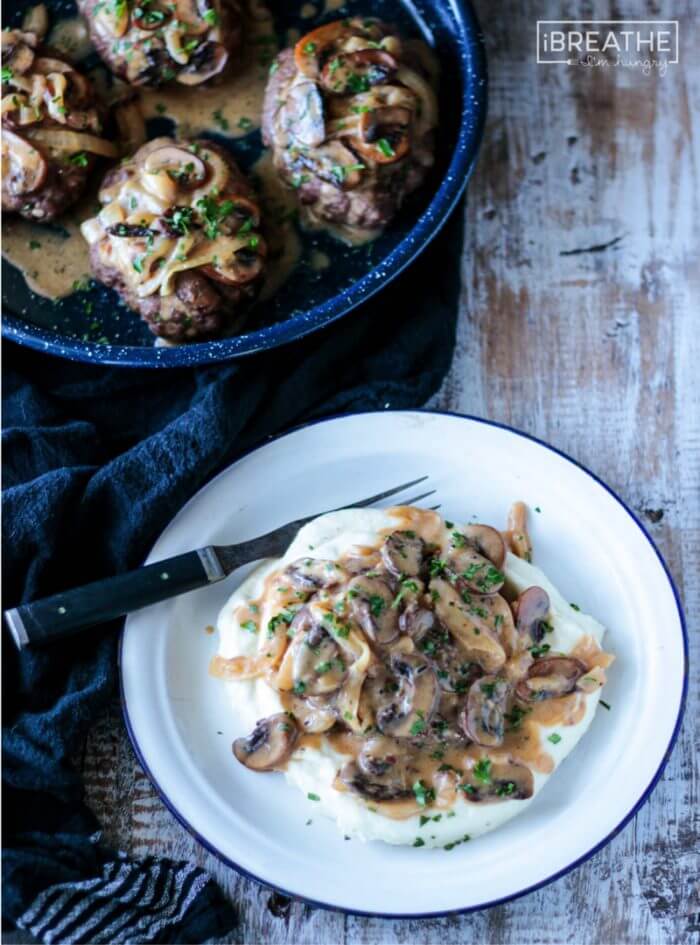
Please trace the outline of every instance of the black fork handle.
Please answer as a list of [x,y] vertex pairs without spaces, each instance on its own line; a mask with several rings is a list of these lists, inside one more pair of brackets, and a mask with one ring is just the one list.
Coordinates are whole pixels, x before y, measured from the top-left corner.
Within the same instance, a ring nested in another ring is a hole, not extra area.
[[220,580],[226,576],[212,548],[204,548],[161,561],[112,577],[104,579],[5,611],[5,619],[19,650],[29,645],[50,643],[88,627],[106,622],[133,611]]

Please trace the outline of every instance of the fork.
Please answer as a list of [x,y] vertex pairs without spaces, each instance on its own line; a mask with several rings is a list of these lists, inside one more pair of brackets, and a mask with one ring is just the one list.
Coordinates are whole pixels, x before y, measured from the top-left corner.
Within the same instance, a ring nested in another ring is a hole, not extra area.
[[[239,567],[266,557],[276,557],[283,554],[301,527],[324,513],[317,513],[288,523],[259,537],[233,545],[209,546],[176,556],[5,611],[4,616],[15,643],[20,650],[30,645],[48,643],[61,639],[85,628],[106,622],[133,611],[222,580]],[[351,509],[365,508],[425,481],[429,476],[424,476],[343,507]],[[406,500],[402,504],[411,505],[435,493],[434,489]]]

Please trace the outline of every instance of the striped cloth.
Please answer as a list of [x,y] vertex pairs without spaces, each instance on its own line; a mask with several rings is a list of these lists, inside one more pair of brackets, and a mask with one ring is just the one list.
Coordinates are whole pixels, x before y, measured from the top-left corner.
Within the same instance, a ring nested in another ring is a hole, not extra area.
[[[206,913],[209,925],[213,901],[220,895],[214,883],[204,871],[185,861],[175,862],[151,857],[139,862],[128,860],[125,854],[119,854],[118,858],[105,864],[100,875],[80,882],[58,884],[45,889],[18,920],[17,925],[48,945],[52,943],[126,943],[176,941],[186,942],[199,940],[196,929],[198,918]],[[220,933],[231,932],[224,920]]]

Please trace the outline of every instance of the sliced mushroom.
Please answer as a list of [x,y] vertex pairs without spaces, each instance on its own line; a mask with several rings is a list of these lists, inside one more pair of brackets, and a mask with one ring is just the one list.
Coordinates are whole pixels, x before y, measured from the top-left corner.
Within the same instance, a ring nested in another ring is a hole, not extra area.
[[369,91],[371,87],[388,82],[395,76],[398,65],[393,56],[381,49],[367,48],[356,51],[343,53],[328,58],[320,73],[320,82],[325,90],[336,95],[352,95]]
[[289,693],[282,693],[281,697],[285,709],[293,714],[299,726],[304,733],[322,733],[331,729],[337,720],[338,716],[337,710],[327,697],[313,697],[305,698]]
[[386,538],[381,550],[382,561],[391,574],[398,579],[405,577],[418,577],[422,573],[425,550],[425,543],[414,531],[401,530],[394,532]]
[[345,765],[340,774],[340,780],[353,791],[371,800],[380,801],[398,800],[412,795],[410,764],[411,754],[407,746],[389,737],[380,735],[369,738],[365,743],[356,761]]
[[157,235],[155,230],[153,230],[147,226],[136,224],[116,223],[106,228],[106,233],[112,236],[123,238],[146,238]]
[[550,611],[550,600],[546,591],[538,586],[532,586],[520,594],[514,607],[516,618],[516,628],[522,638],[535,644],[540,643],[545,633],[544,623]]
[[502,535],[498,530],[490,526],[482,524],[472,524],[464,527],[463,534],[477,551],[491,562],[498,569],[502,568],[505,560],[506,546]]
[[220,197],[220,205],[230,201],[234,206],[224,218],[218,221],[219,232],[229,235],[237,233],[245,226],[244,233],[259,227],[261,218],[259,206],[252,200],[239,194],[223,193]]
[[35,56],[35,51],[30,45],[25,42],[19,41],[20,34],[3,31],[2,36],[3,67],[11,69],[11,75],[24,75],[31,69]]
[[305,608],[295,616],[290,629],[294,634],[292,668],[294,692],[298,695],[321,696],[337,691],[344,681],[347,670],[346,660],[337,643],[322,626],[314,622],[312,614]]
[[283,573],[283,579],[288,579],[291,584],[298,590],[306,592],[312,592],[322,588],[329,588],[337,585],[346,579],[347,575],[343,568],[332,561],[323,559],[316,559],[307,557],[298,559],[289,564]]
[[435,618],[433,613],[430,609],[423,607],[416,601],[412,601],[401,613],[399,617],[399,629],[401,634],[406,634],[412,638],[418,644],[423,638],[433,627],[435,623]]
[[505,716],[511,689],[506,679],[495,676],[483,676],[471,685],[466,703],[460,718],[460,725],[465,734],[477,744],[487,747],[497,747],[502,744],[505,732]]
[[506,654],[497,634],[491,630],[486,620],[488,612],[482,610],[479,604],[465,602],[450,583],[440,578],[433,578],[430,583],[430,590],[433,595],[435,611],[439,619],[455,638],[462,650],[467,661],[478,663],[486,673],[496,673],[504,666]]
[[[205,266],[201,269],[208,277],[225,284],[240,286],[252,282],[261,275],[267,250],[262,238],[255,236],[255,248],[242,247],[229,254],[225,252],[217,253],[217,263]],[[214,245],[223,250],[225,240],[230,238],[220,237]]]
[[428,662],[423,657],[416,655],[394,655],[389,662],[397,688],[388,701],[376,712],[376,725],[382,733],[400,737],[414,737],[428,732],[430,722],[438,706],[440,690],[435,672]]
[[195,189],[203,184],[208,175],[207,166],[201,158],[186,148],[168,144],[149,153],[144,161],[144,168],[147,173],[155,174],[164,172],[177,182],[178,186],[186,190]]
[[150,3],[140,3],[136,5],[132,12],[132,17],[136,26],[140,29],[148,31],[156,30],[164,26],[171,16],[171,10],[165,5]]
[[449,632],[437,621],[433,626],[417,643],[417,648],[434,668],[442,691],[448,693],[466,693],[474,680],[484,673],[480,666],[466,658],[463,650]]
[[505,576],[489,559],[479,552],[463,533],[453,532],[451,542],[451,548],[447,556],[447,568],[455,576],[457,585],[460,590],[466,589],[479,594],[495,594],[500,590],[505,581]]
[[361,116],[359,124],[359,136],[352,140],[353,149],[362,156],[380,164],[392,164],[404,158],[410,149],[410,127],[412,112],[408,109],[393,107],[371,109]]
[[347,21],[337,20],[318,27],[300,38],[294,48],[294,59],[297,69],[305,76],[311,79],[315,79],[319,76],[321,55],[333,44],[350,32]]
[[518,684],[516,691],[518,698],[526,702],[535,702],[563,696],[573,691],[579,678],[586,673],[586,667],[580,660],[570,657],[554,656],[537,660],[530,666],[527,677]]
[[305,79],[292,84],[278,114],[278,121],[292,143],[297,143],[303,147],[314,148],[322,144],[326,137],[323,101],[316,83]]
[[2,142],[2,159],[4,184],[13,195],[28,195],[39,189],[45,182],[48,171],[48,164],[40,150],[18,134],[8,129],[3,129]]
[[301,168],[307,168],[322,180],[341,190],[352,190],[360,184],[365,166],[352,151],[347,148],[340,140],[332,140],[315,149],[303,149],[298,151],[296,163]]
[[511,762],[499,763],[493,762],[489,759],[480,759],[470,770],[466,779],[461,785],[466,800],[473,802],[504,800],[520,800],[530,798],[534,792],[534,778],[531,770],[525,765]]
[[399,618],[398,609],[392,606],[396,597],[384,579],[369,575],[357,575],[348,584],[347,595],[351,614],[371,641],[381,646],[391,643],[399,634]]
[[179,71],[176,77],[178,83],[188,86],[193,86],[204,82],[224,71],[228,62],[229,55],[227,50],[221,43],[207,42],[198,47],[189,60],[187,66]]
[[280,713],[258,721],[253,731],[249,736],[236,739],[233,743],[233,752],[238,761],[253,771],[268,771],[280,766],[291,756],[298,739],[298,730],[296,724],[287,713]]

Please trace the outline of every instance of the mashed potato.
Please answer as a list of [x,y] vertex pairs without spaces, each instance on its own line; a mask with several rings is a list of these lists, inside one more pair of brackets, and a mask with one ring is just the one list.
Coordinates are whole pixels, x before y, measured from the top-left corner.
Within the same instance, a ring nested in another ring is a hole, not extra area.
[[[283,771],[287,781],[305,794],[320,798],[313,810],[334,819],[342,833],[365,841],[378,840],[393,844],[413,844],[429,846],[446,846],[491,831],[526,809],[532,799],[499,798],[497,802],[473,803],[459,793],[449,809],[428,808],[424,811],[397,820],[376,810],[361,797],[349,791],[340,791],[333,785],[339,769],[347,759],[320,736],[315,743],[298,746]],[[395,514],[389,510],[346,510],[322,516],[303,528],[282,559],[264,561],[239,587],[224,606],[217,621],[220,641],[219,656],[226,660],[242,656],[254,656],[258,650],[258,637],[240,620],[249,605],[260,600],[268,576],[300,558],[310,556],[337,562],[357,547],[376,547],[381,543],[381,534],[398,527]],[[598,649],[606,629],[591,617],[572,609],[540,569],[508,552],[503,567],[507,590],[512,598],[535,584],[548,592],[551,606],[547,641],[552,651],[570,654],[578,648]],[[534,771],[534,797],[588,729],[599,701],[600,685],[592,691],[580,694],[580,710],[575,719],[541,728],[541,750],[545,763]],[[226,681],[233,714],[240,721],[240,733],[251,731],[258,719],[285,711],[278,692],[262,678]],[[265,626],[273,614],[263,602],[259,625]]]

